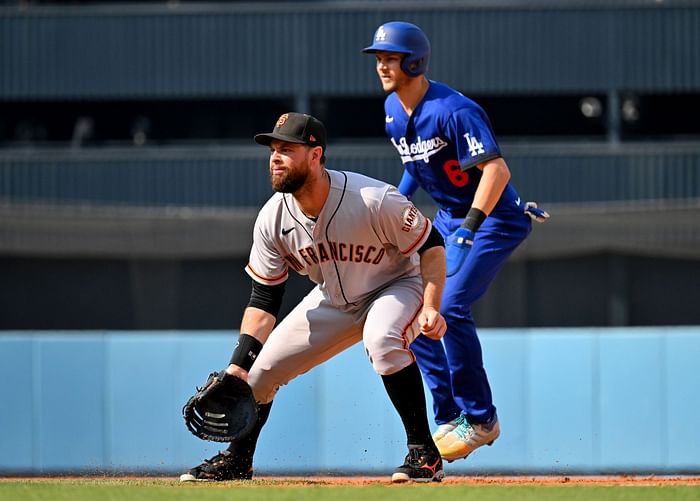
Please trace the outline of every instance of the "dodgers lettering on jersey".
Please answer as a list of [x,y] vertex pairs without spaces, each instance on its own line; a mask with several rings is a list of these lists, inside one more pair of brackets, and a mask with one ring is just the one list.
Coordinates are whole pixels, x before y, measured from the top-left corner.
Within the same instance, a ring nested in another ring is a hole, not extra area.
[[420,259],[417,253],[428,237],[432,224],[414,205],[390,185],[356,173],[327,170],[331,183],[329,195],[318,218],[314,221],[303,214],[290,194],[276,193],[262,208],[255,223],[252,247],[246,271],[257,282],[270,285],[280,284],[288,278],[288,269],[291,268],[320,285],[322,290],[333,304],[340,305],[358,302],[392,280],[404,276],[416,276],[420,274]]
[[[482,172],[475,165],[502,156],[487,116],[478,104],[443,83],[430,81],[430,86],[425,96],[409,117],[402,107],[396,94],[390,94],[385,101],[386,131],[406,170],[435,201],[438,207],[448,210],[465,210],[471,206]],[[508,185],[492,214],[497,214],[501,211],[522,211],[517,204],[518,196],[512,186]]]

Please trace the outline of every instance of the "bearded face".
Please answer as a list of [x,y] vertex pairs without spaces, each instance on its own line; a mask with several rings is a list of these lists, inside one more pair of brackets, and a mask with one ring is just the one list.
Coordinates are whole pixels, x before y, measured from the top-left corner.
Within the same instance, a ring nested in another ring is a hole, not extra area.
[[273,190],[277,192],[288,193],[294,193],[300,189],[305,183],[308,176],[308,164],[305,163],[278,175],[274,175],[271,171],[271,182]]
[[288,143],[280,141],[274,141],[271,145],[270,166],[270,176],[272,189],[277,192],[288,193],[294,193],[303,187],[309,175],[309,157],[310,148],[305,145],[299,144]]

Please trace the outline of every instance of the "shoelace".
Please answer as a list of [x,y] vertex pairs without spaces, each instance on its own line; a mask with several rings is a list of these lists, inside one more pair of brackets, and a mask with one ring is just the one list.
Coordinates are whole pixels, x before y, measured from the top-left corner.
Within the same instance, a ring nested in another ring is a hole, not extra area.
[[467,436],[472,434],[473,428],[468,422],[465,415],[461,415],[458,419],[458,425],[454,431],[461,439],[467,439]]
[[413,449],[409,449],[408,459],[408,463],[409,463],[416,466],[421,466],[422,462],[421,450],[417,448],[411,448]]
[[222,451],[217,454],[211,458],[210,459],[206,459],[205,458],[204,463],[209,464],[215,464],[218,462],[224,462],[227,455]]

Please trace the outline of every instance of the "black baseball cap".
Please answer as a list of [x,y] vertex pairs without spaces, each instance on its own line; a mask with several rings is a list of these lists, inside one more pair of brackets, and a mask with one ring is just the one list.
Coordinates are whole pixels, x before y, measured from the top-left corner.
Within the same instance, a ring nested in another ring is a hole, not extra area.
[[260,144],[269,146],[273,140],[279,140],[292,143],[301,144],[305,144],[314,147],[321,146],[325,154],[326,144],[326,129],[322,122],[310,115],[301,113],[290,112],[284,114],[279,117],[272,132],[258,134],[254,136],[255,141]]

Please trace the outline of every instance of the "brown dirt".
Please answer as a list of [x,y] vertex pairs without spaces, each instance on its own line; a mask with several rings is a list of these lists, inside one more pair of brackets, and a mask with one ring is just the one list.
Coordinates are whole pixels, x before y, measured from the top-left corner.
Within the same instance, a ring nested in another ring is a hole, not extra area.
[[[446,477],[441,483],[447,485],[560,485],[564,484],[587,485],[700,485],[700,477],[676,476],[466,476],[452,475]],[[389,477],[260,477],[259,480],[267,479],[279,481],[288,480],[292,482],[300,482],[337,485],[356,485],[389,484]]]
[[[656,486],[683,485],[700,486],[700,476],[657,476],[653,475],[643,476],[626,475],[614,476],[468,476],[452,475],[446,477],[441,484],[446,485],[589,485],[612,486],[624,485],[629,486]],[[353,485],[375,485],[390,484],[389,476],[351,476],[347,477],[335,476],[259,476],[254,479],[261,481],[268,481],[276,485],[285,486],[326,485],[332,486]],[[24,480],[29,481],[64,480],[101,480],[125,480],[174,481],[177,477],[148,476],[109,476],[87,475],[85,476],[58,476],[0,477],[0,481]]]

